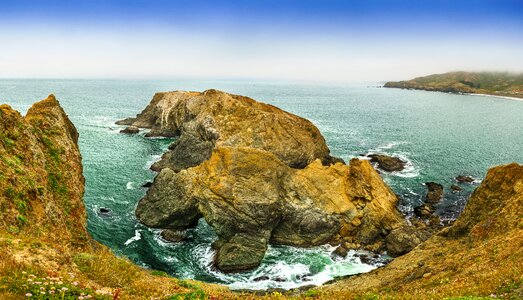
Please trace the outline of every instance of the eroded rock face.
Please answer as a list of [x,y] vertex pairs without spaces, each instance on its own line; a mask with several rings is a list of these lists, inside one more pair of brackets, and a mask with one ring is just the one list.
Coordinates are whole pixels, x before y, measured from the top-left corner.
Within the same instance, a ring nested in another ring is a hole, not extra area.
[[258,102],[252,99],[215,90],[208,90],[202,93],[180,91],[155,94],[150,104],[135,118],[129,118],[116,123],[120,125],[130,125],[142,128],[150,128],[149,136],[178,137],[177,141],[170,147],[170,151],[165,154],[162,159],[153,165],[152,169],[158,171],[166,167],[176,171],[198,165],[209,158],[214,147],[250,147],[268,151],[280,159],[283,163],[292,167],[303,168],[316,159],[320,159],[323,164],[330,164],[341,160],[329,156],[329,150],[323,137],[315,126],[309,121],[270,105]]
[[[356,294],[362,294],[368,291],[384,290],[393,287],[397,287],[391,297],[408,298],[415,294],[422,298],[443,298],[450,291],[455,291],[461,295],[469,293],[473,294],[480,289],[484,295],[497,294],[502,287],[506,287],[507,277],[511,283],[518,280],[522,274],[513,270],[520,270],[523,263],[523,232],[522,228],[523,204],[523,166],[515,163],[491,168],[478,188],[473,192],[466,205],[463,212],[452,225],[443,229],[405,255],[397,258],[381,269],[343,280],[332,285],[325,286],[324,290],[341,290],[345,293],[330,296],[334,299],[343,297],[349,289]],[[519,289],[508,289],[507,296],[513,295],[517,299],[521,298]],[[423,291],[429,284],[431,288],[429,292]],[[440,278],[452,278],[452,280],[440,280]],[[427,296],[419,296],[421,290]]]
[[396,209],[397,199],[368,161],[352,160],[349,166],[340,163],[324,167],[319,159],[302,169],[293,169],[286,165],[273,154],[259,149],[247,148],[219,147],[214,150],[209,160],[197,166],[177,173],[168,168],[163,169],[157,177],[152,187],[138,205],[136,213],[140,221],[151,227],[183,229],[194,225],[202,215],[214,229],[218,236],[216,260],[217,267],[228,272],[244,270],[258,266],[263,257],[269,243],[307,247],[326,243],[338,235],[349,237],[362,244],[370,244],[383,239],[389,231],[403,225],[403,219]]
[[34,104],[24,117],[7,105],[0,105],[0,231],[18,232],[45,238],[46,240],[59,241],[60,245],[70,245],[79,246],[86,245],[90,238],[86,229],[86,214],[82,199],[84,191],[84,179],[82,172],[81,156],[78,146],[78,132],[54,96],[50,94],[48,98]]

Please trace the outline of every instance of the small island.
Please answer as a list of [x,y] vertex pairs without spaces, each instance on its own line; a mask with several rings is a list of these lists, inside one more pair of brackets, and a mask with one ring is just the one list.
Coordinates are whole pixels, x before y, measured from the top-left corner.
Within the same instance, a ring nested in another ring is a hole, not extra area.
[[517,74],[502,72],[452,72],[441,74],[436,74],[420,77],[405,81],[389,82],[385,83],[384,87],[389,88],[413,89],[417,90],[436,91],[450,93],[479,94],[483,94],[506,97],[523,98],[523,74]]

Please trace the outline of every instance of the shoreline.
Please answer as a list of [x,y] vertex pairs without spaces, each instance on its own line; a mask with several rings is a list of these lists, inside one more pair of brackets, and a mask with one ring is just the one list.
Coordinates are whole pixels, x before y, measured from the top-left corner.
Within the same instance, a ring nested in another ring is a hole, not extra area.
[[523,98],[514,97],[506,96],[495,95],[489,94],[471,93],[461,94],[463,95],[468,95],[492,97],[504,99],[510,100],[523,101]]
[[491,97],[509,100],[523,101],[523,97],[515,97],[499,95],[490,94],[478,93],[468,93],[452,92],[448,92],[437,90],[433,90],[418,88],[413,88],[393,87],[387,87],[384,85],[382,85],[381,88],[388,88],[406,90],[424,91],[427,92],[436,92],[448,94],[459,95],[464,95],[466,96],[471,95],[476,96]]

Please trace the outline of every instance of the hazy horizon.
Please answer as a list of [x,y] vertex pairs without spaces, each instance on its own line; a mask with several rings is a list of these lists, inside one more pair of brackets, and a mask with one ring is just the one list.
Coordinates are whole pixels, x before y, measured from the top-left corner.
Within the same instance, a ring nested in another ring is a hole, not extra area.
[[164,78],[250,79],[334,82],[378,82],[407,79],[430,74],[454,71],[504,71],[516,73],[523,73],[523,1],[464,1],[436,0],[419,2],[409,1],[302,1],[153,1],[47,1],[23,1],[0,1],[0,37],[4,45],[0,51],[0,78],[60,78],[141,79]]

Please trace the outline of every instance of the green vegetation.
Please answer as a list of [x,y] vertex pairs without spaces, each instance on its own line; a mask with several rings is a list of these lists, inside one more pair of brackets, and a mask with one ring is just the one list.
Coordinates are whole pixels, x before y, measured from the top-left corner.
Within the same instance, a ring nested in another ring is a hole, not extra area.
[[77,281],[74,281],[74,276],[70,276],[67,279],[59,276],[55,277],[48,276],[44,277],[36,276],[23,271],[21,272],[14,272],[11,276],[2,278],[0,284],[12,293],[24,295],[28,299],[44,299],[49,300],[58,299],[62,300],[67,299],[94,299],[98,300],[113,299],[112,294],[101,290],[95,290],[81,286]]
[[387,82],[383,87],[395,88],[412,89],[447,92],[454,93],[466,93],[485,94],[523,98],[523,74],[500,73],[490,72],[449,72],[451,73],[437,74],[416,78],[407,81],[391,82]]
[[172,300],[202,300],[207,299],[207,297],[205,293],[200,287],[183,280],[180,280],[176,283],[181,287],[182,287],[190,289],[193,291],[181,293],[177,293],[172,295],[167,299]]

